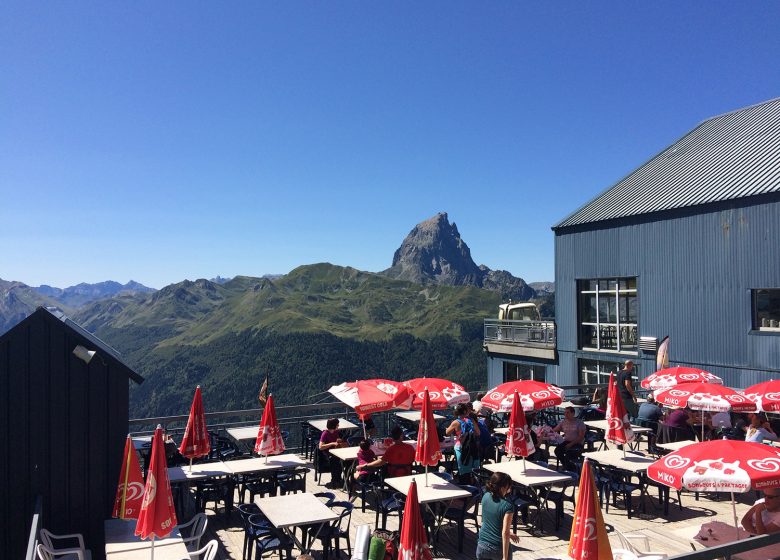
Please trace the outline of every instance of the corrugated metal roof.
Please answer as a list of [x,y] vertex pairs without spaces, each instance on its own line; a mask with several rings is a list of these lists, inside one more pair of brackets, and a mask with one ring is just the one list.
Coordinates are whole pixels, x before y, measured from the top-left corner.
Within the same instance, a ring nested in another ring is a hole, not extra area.
[[708,119],[626,177],[556,225],[553,229],[655,212],[753,196],[773,192],[780,192],[780,97],[769,101]]

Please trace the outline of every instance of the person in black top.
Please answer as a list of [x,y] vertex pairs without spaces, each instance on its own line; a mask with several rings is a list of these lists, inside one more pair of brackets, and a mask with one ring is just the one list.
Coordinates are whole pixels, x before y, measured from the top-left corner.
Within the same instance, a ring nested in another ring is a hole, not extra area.
[[617,384],[619,393],[628,414],[630,418],[636,418],[638,413],[637,398],[634,392],[633,383],[633,377],[632,379],[634,364],[630,359],[624,362],[624,368],[617,374]]

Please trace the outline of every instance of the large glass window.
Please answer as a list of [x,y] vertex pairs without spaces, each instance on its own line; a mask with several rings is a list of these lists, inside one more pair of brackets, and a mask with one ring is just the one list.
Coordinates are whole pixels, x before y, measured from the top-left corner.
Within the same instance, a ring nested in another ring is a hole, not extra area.
[[773,332],[780,332],[780,289],[756,289],[752,290],[753,310],[753,329],[757,330]]
[[504,382],[519,380],[526,380],[530,379],[544,382],[546,374],[546,367],[544,366],[518,363],[503,361],[503,374]]
[[[610,372],[619,372],[623,367],[623,362],[586,359],[578,359],[579,383],[584,385],[607,384],[609,381]],[[635,363],[632,378],[636,381],[638,374],[638,367]]]
[[617,278],[615,279],[591,279],[578,281],[579,349],[605,350],[624,352],[637,352],[637,335],[638,313],[637,278]]

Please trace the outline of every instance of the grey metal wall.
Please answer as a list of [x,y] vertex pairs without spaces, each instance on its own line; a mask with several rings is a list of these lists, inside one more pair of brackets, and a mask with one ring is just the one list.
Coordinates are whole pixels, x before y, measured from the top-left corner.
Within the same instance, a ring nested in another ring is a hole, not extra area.
[[[557,230],[555,239],[556,261],[556,312],[560,383],[576,382],[577,332],[576,279],[638,276],[639,336],[670,337],[670,358],[673,364],[686,364],[704,368],[722,377],[727,385],[741,387],[780,376],[780,335],[751,332],[752,311],[751,288],[780,288],[780,196],[768,195],[656,215]],[[640,360],[642,377],[654,371],[654,355],[648,354]],[[615,359],[616,355],[604,353],[602,358]]]
[[0,338],[0,483],[0,549],[2,558],[23,558],[35,499],[39,495],[43,497],[43,526],[58,534],[77,532],[84,533],[95,558],[103,558],[103,519],[110,517],[128,425],[128,373],[111,359],[103,361],[96,356],[88,365],[71,354],[74,346],[88,342],[46,310],[40,309]]

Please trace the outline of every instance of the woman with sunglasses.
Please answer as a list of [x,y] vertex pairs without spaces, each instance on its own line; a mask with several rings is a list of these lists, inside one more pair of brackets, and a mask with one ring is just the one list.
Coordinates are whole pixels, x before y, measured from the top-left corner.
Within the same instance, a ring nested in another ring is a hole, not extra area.
[[780,531],[780,489],[776,488],[768,488],[764,490],[764,498],[758,500],[747,512],[744,516],[741,521],[742,526],[745,530],[754,535],[772,533]]

